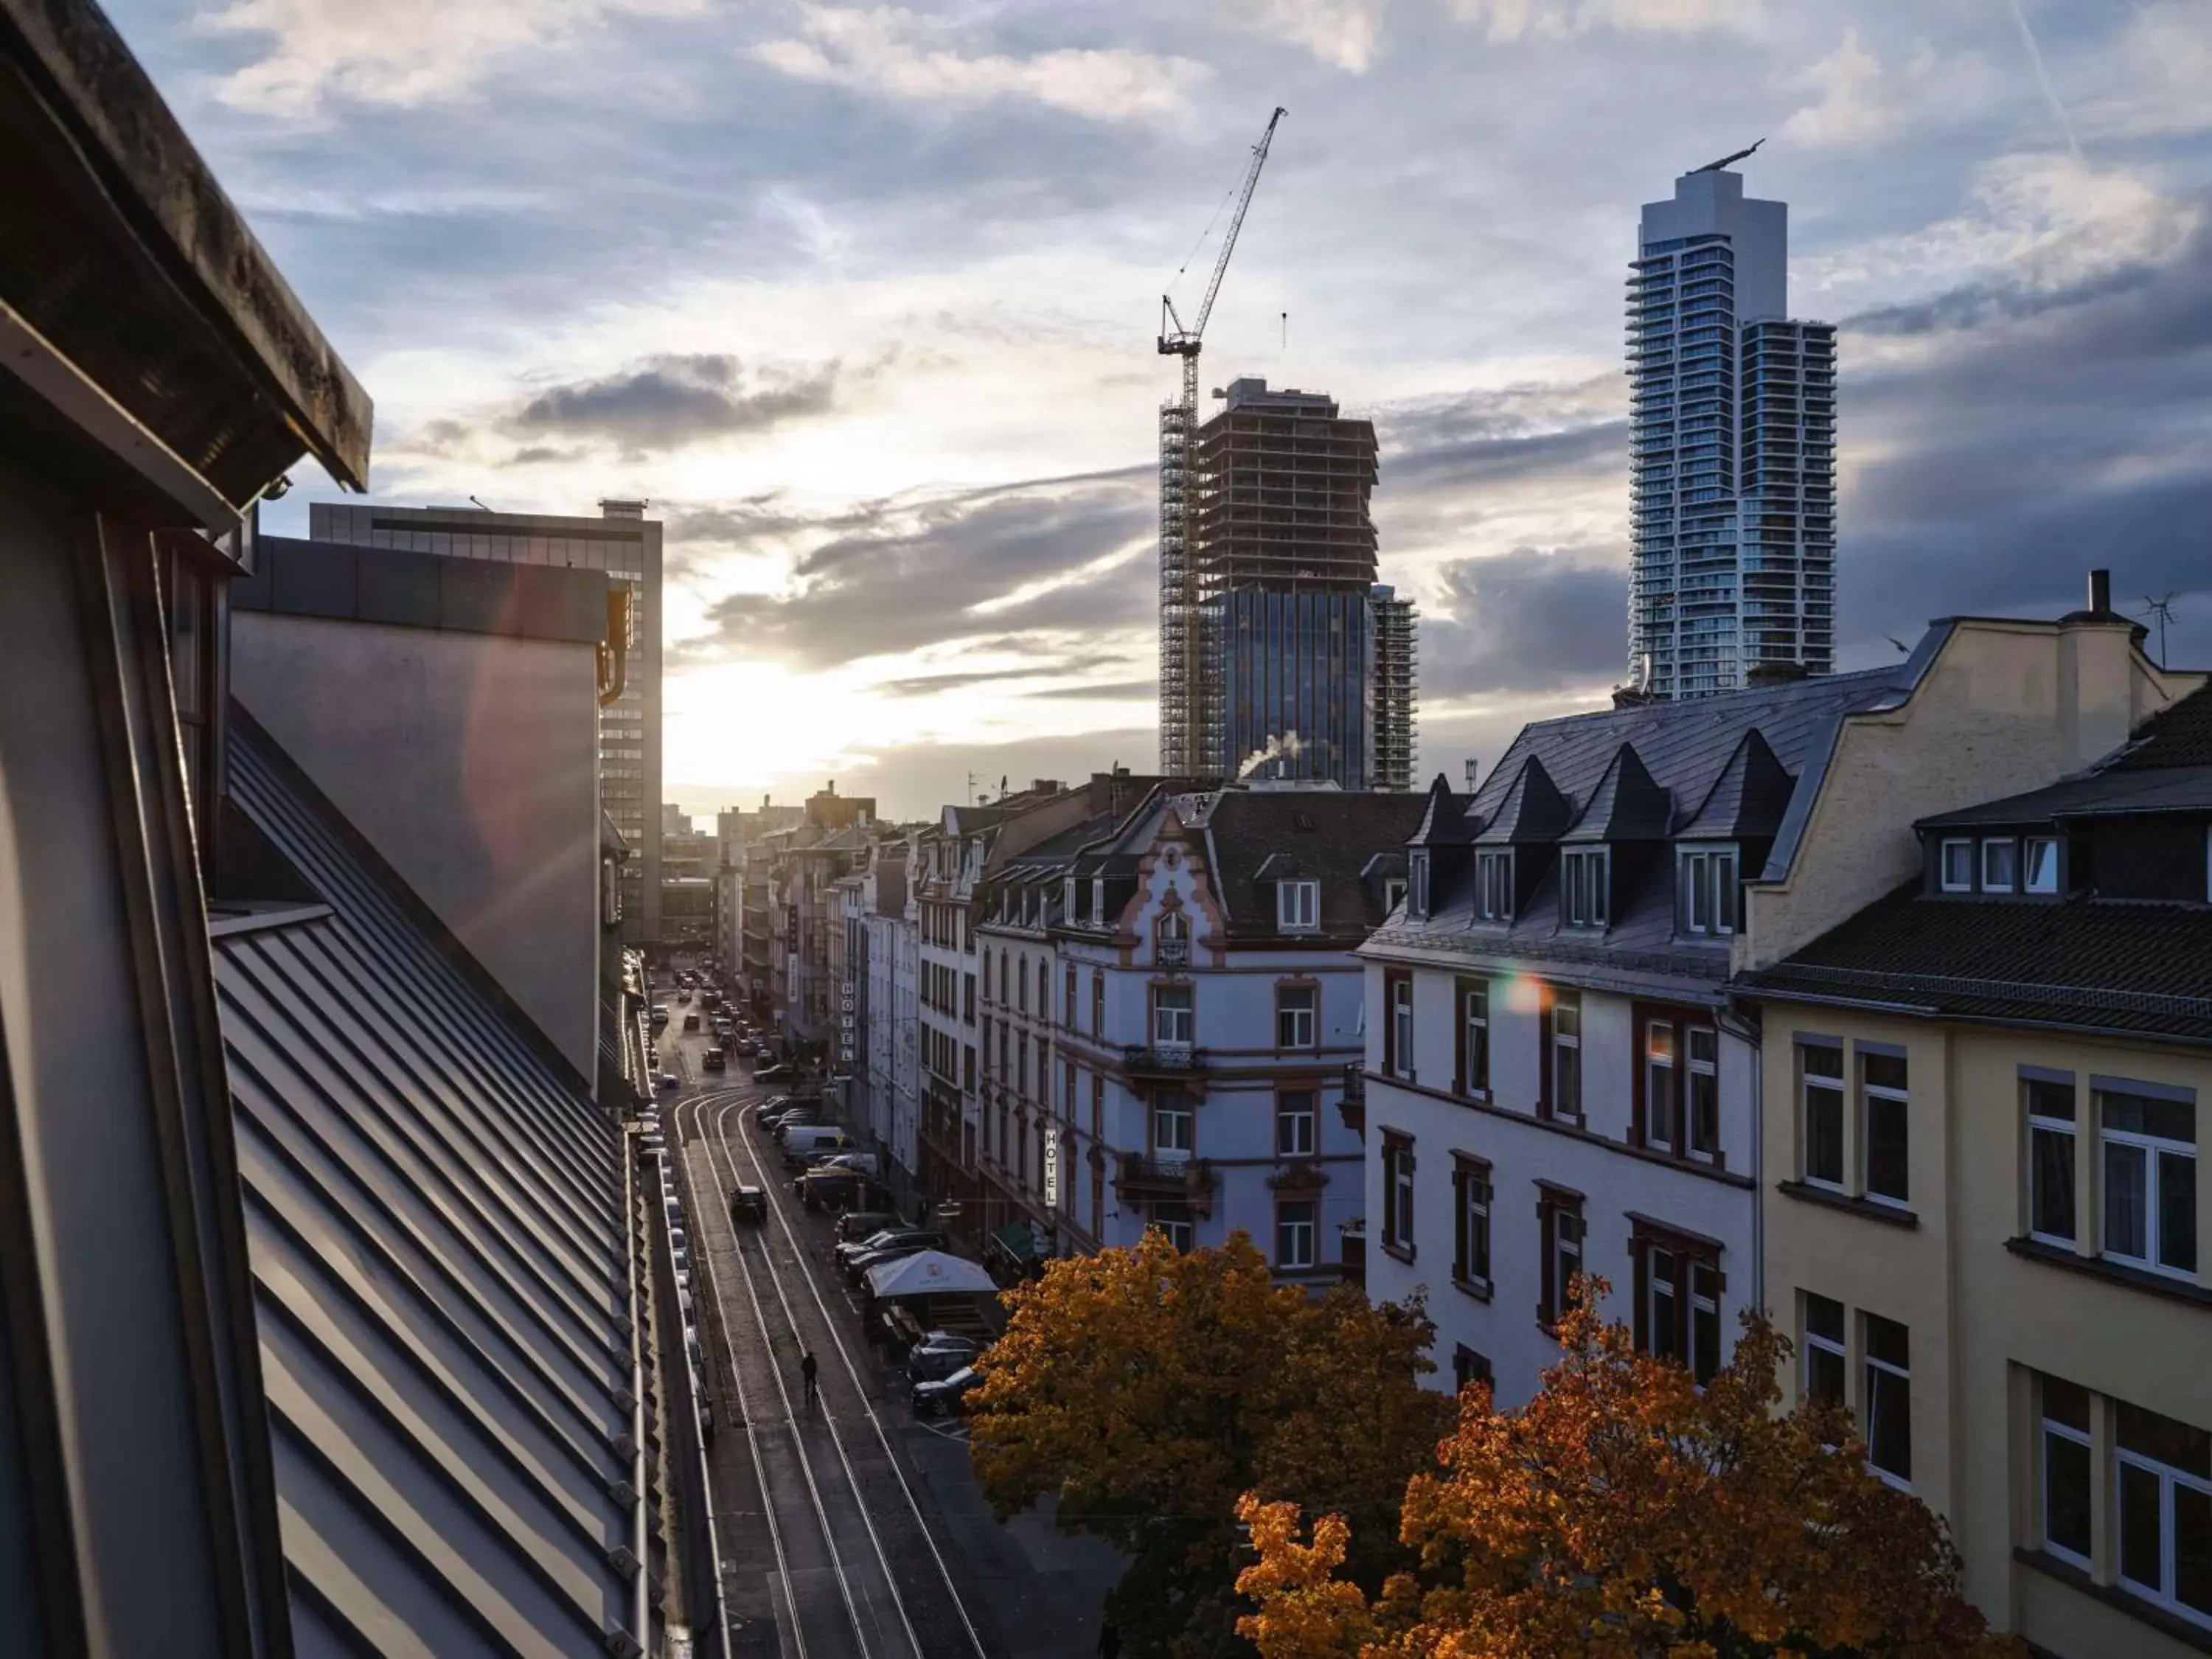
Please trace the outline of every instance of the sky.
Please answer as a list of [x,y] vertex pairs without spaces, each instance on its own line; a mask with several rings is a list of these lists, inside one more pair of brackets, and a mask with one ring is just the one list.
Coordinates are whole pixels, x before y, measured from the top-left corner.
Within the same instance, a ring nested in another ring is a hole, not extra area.
[[[1839,324],[1838,665],[1879,665],[1943,614],[2055,614],[2079,604],[2087,568],[2109,566],[2120,609],[2172,594],[2171,659],[2212,666],[2212,2],[2173,0],[1022,0],[913,8],[686,0],[107,0],[111,15],[376,407],[372,499],[588,514],[602,497],[646,497],[667,529],[665,797],[695,813],[837,786],[910,817],[985,787],[1155,763],[1156,416],[1176,371],[1154,348],[1164,289],[1191,315],[1250,149],[1276,104],[1285,114],[1206,338],[1200,395],[1240,374],[1328,392],[1379,428],[1381,576],[1419,602],[1422,772],[1494,759],[1522,721],[1601,705],[1624,673],[1628,477],[1622,290],[1641,203],[1670,195],[1674,176],[1763,137],[1747,191],[1790,204],[1792,313]],[[264,524],[293,534],[337,487],[309,466]]]

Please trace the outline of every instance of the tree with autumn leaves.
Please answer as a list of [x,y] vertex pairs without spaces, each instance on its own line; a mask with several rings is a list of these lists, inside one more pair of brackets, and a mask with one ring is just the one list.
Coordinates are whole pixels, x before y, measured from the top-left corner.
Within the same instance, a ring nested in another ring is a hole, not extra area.
[[1563,1356],[1523,1410],[1498,1412],[1481,1384],[1468,1389],[1437,1467],[1407,1484],[1396,1537],[1416,1561],[1372,1594],[1346,1566],[1360,1556],[1362,1520],[1319,1506],[1309,1532],[1296,1502],[1255,1491],[1238,1503],[1259,1559],[1240,1576],[1239,1589],[1258,1606],[1237,1627],[1264,1659],[1640,1659],[1661,1653],[1706,1659],[1867,1655],[1906,1659],[1978,1659],[2023,1651],[2011,1638],[1994,1636],[1958,1593],[1959,1561],[1939,1521],[1920,1503],[1871,1474],[1847,1413],[1815,1403],[1779,1413],[1777,1377],[1790,1346],[1764,1321],[1748,1321],[1732,1360],[1700,1391],[1683,1368],[1636,1352],[1629,1332],[1594,1312],[1607,1287],[1594,1279],[1559,1330]]
[[1241,1232],[1222,1249],[1180,1253],[1154,1231],[1138,1247],[1051,1261],[1040,1279],[1008,1292],[1009,1328],[977,1365],[984,1379],[969,1397],[972,1461],[984,1492],[1002,1516],[1052,1494],[1060,1526],[1109,1539],[1130,1562],[1109,1607],[1131,1658],[1210,1659],[1253,1650],[1235,1628],[1249,1608],[1235,1585],[1252,1556],[1237,1506],[1245,1493],[1346,1518],[1359,1534],[1334,1564],[1346,1583],[1379,1592],[1388,1574],[1413,1564],[1397,1539],[1397,1514],[1410,1475],[1429,1465],[1453,1418],[1450,1399],[1421,1385],[1431,1332],[1419,1307],[1376,1307],[1350,1285],[1316,1296],[1274,1283],[1269,1265]]

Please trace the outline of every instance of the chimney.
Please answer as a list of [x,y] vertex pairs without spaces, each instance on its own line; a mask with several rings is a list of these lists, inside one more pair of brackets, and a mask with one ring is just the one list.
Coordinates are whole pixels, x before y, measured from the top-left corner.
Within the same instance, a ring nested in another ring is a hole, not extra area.
[[2128,741],[2134,707],[2134,659],[2136,639],[2142,630],[2111,610],[2110,571],[2100,568],[2088,572],[2087,608],[2062,617],[2059,626],[2059,713],[2066,769],[2071,771],[2094,763]]
[[604,518],[610,519],[642,520],[647,503],[641,500],[623,500],[602,499],[599,503]]
[[2108,569],[2096,568],[2088,572],[2087,586],[2087,610],[2100,616],[2111,614],[2110,574]]
[[1472,757],[1464,762],[1464,773],[1467,793],[1472,795],[1476,792],[1479,775],[1479,761]]

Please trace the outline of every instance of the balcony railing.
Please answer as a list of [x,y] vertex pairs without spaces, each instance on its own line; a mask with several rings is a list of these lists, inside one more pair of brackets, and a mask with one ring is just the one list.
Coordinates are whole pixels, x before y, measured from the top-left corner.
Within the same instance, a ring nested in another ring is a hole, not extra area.
[[1155,941],[1156,964],[1162,967],[1176,967],[1187,965],[1191,957],[1188,939],[1161,939]]
[[1211,1194],[1219,1183],[1208,1159],[1148,1159],[1131,1153],[1122,1156],[1116,1186],[1125,1194],[1194,1198]]
[[1124,1068],[1132,1074],[1176,1077],[1188,1076],[1205,1069],[1206,1051],[1188,1042],[1156,1042],[1150,1045],[1125,1045],[1123,1051]]
[[1361,1066],[1352,1062],[1345,1067],[1343,1091],[1339,1104],[1340,1116],[1348,1127],[1364,1135],[1365,1118],[1364,1077]]

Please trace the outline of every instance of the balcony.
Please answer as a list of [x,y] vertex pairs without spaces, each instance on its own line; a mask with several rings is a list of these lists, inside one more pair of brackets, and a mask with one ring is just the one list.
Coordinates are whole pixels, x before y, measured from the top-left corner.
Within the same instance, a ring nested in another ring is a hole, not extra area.
[[1115,1183],[1118,1193],[1127,1200],[1182,1199],[1197,1205],[1207,1204],[1219,1183],[1208,1159],[1155,1159],[1127,1153],[1121,1157]]
[[1158,939],[1155,943],[1155,965],[1164,968],[1187,966],[1190,959],[1190,942],[1187,939]]
[[1122,1066],[1131,1078],[1181,1079],[1192,1076],[1205,1070],[1206,1051],[1187,1042],[1160,1042],[1149,1045],[1124,1045]]
[[1340,1114],[1346,1127],[1364,1136],[1365,1121],[1364,1080],[1362,1067],[1355,1063],[1346,1066],[1343,1092],[1339,1103]]

